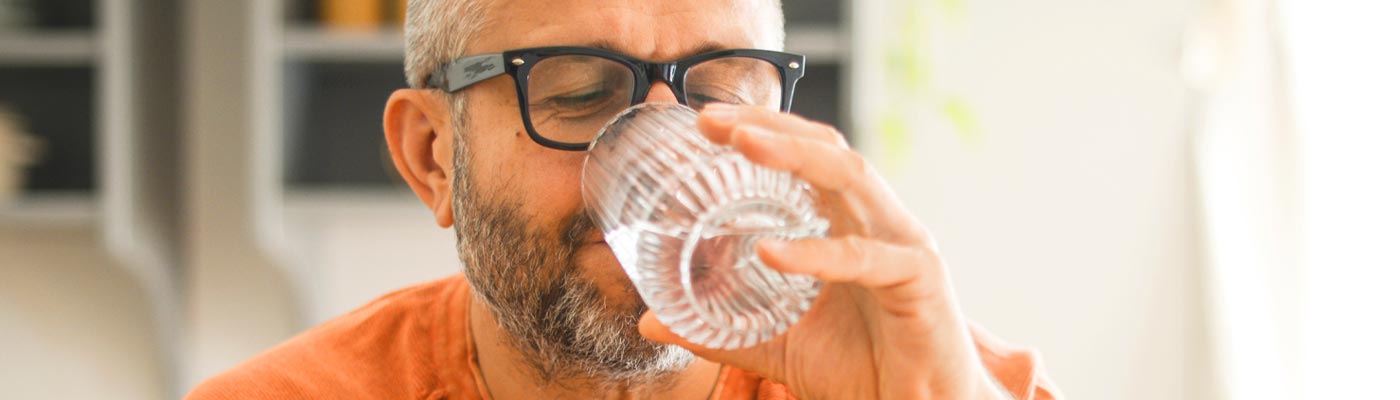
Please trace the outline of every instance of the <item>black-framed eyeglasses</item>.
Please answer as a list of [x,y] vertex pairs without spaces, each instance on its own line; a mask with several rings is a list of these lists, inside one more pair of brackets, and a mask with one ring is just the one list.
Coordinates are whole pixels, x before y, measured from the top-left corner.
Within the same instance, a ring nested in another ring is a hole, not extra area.
[[554,149],[576,151],[585,150],[593,137],[611,117],[628,107],[644,102],[652,82],[661,81],[666,83],[680,102],[697,110],[712,102],[767,106],[786,113],[790,108],[796,83],[805,74],[805,57],[797,54],[753,49],[729,49],[700,54],[672,62],[648,62],[606,50],[584,47],[537,47],[463,57],[445,64],[429,76],[427,86],[451,93],[496,76],[508,73],[514,77],[522,121],[530,137],[539,144]]

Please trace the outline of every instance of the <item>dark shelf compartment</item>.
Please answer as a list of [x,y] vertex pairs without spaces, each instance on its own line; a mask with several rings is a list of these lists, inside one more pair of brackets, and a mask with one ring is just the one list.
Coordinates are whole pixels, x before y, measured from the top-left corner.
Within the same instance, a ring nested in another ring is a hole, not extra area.
[[399,178],[388,160],[382,132],[382,116],[384,104],[392,91],[404,87],[402,67],[397,63],[290,63],[286,65],[285,113],[286,119],[284,142],[286,171],[284,178],[288,184],[299,186],[379,186],[394,184]]
[[0,104],[4,104],[22,118],[26,131],[42,141],[38,162],[27,169],[24,192],[91,192],[94,188],[94,125],[94,70],[89,67],[8,67],[0,67]]
[[845,117],[841,112],[841,103],[840,82],[842,78],[842,67],[829,64],[812,64],[808,63],[803,79],[798,81],[791,112],[804,117],[830,124],[846,132]]
[[10,0],[3,6],[9,14],[0,23],[17,24],[19,29],[46,30],[67,30],[89,28],[94,27],[94,0]]
[[802,24],[815,24],[838,25],[843,23],[841,13],[845,11],[841,0],[789,0],[781,2],[787,25]]

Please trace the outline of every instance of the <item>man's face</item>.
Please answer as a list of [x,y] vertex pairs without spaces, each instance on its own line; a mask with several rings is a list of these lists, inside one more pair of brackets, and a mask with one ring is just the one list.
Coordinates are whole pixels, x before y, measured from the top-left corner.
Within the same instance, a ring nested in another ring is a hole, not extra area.
[[[636,379],[683,367],[691,360],[680,348],[658,346],[642,340],[634,325],[644,306],[598,231],[584,215],[579,180],[585,153],[550,149],[531,141],[521,121],[513,81],[504,75],[465,89],[465,118],[458,118],[454,180],[454,220],[458,233],[459,249],[475,289],[491,306],[502,326],[518,341],[513,344],[535,362],[541,373],[583,374],[612,379]],[[779,11],[767,0],[603,0],[537,0],[533,1],[495,1],[487,10],[487,23],[471,46],[469,54],[491,53],[520,48],[546,46],[602,46],[643,60],[670,61],[692,55],[705,48],[777,48]],[[647,101],[676,102],[669,88],[658,82],[651,86]]]

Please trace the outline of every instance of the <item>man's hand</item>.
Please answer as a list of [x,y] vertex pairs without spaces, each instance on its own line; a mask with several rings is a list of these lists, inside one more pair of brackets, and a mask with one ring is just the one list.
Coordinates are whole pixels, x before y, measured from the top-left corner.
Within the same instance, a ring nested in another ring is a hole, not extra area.
[[715,143],[730,145],[757,164],[794,174],[810,183],[817,192],[819,213],[831,222],[830,238],[792,241],[761,241],[758,250],[761,260],[776,270],[814,276],[826,282],[822,293],[799,322],[782,335],[754,347],[728,351],[709,349],[692,344],[671,332],[649,312],[640,320],[640,332],[649,339],[683,346],[703,358],[753,371],[784,384],[802,399],[1000,399],[998,388],[983,369],[932,236],[903,206],[861,155],[851,150],[839,132],[829,126],[761,108],[711,105],[701,113],[700,130]]

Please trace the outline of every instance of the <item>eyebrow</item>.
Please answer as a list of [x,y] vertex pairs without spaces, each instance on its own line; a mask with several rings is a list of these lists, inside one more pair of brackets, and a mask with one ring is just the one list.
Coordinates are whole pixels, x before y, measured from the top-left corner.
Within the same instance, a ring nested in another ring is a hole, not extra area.
[[[682,52],[680,58],[683,58],[705,53],[721,50],[730,48],[713,41],[705,41]],[[607,40],[602,40],[587,43],[582,46],[596,48],[630,56],[638,58],[642,58],[622,50],[622,46],[620,46],[615,42]],[[665,61],[676,61],[674,60],[662,60]],[[651,62],[657,60],[647,60]]]

